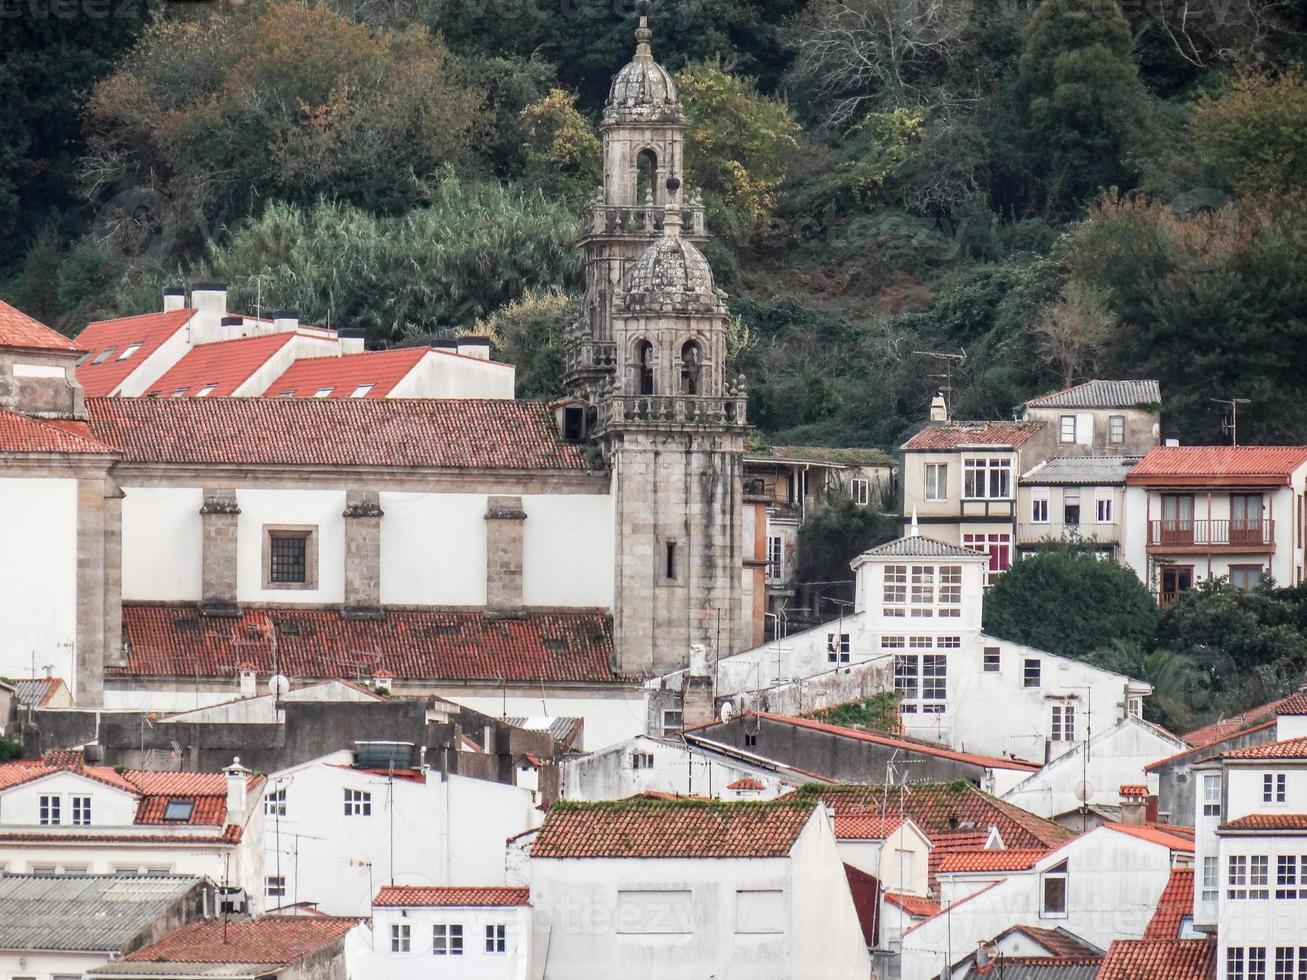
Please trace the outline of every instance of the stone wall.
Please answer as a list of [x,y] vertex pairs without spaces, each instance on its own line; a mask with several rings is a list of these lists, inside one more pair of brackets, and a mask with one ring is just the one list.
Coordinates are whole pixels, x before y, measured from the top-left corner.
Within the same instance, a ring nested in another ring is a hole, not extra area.
[[204,604],[235,606],[237,598],[237,531],[240,512],[234,489],[204,489],[202,510],[202,600]]
[[357,612],[379,612],[381,604],[381,521],[384,516],[380,506],[380,494],[376,491],[351,490],[346,493],[344,576],[344,604],[347,610]]
[[487,524],[486,546],[487,606],[490,610],[501,612],[521,611],[523,604],[523,526],[526,516],[520,496],[494,495],[488,497],[485,519]]

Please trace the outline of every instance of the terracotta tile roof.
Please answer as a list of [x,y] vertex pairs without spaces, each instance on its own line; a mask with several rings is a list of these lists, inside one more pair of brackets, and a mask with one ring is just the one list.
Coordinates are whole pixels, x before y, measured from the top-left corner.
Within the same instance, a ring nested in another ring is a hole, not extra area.
[[427,347],[411,347],[342,355],[298,359],[265,390],[268,397],[283,397],[288,392],[297,397],[311,397],[322,388],[332,388],[329,398],[351,397],[354,390],[365,383],[373,386],[362,398],[383,398],[432,350]]
[[837,839],[850,840],[882,840],[890,836],[905,823],[905,818],[895,815],[855,814],[837,815],[834,819],[834,832]]
[[947,423],[928,425],[903,444],[902,450],[948,450],[969,446],[978,446],[1002,448],[1018,448],[1044,426],[1042,422],[996,421],[956,421]]
[[1174,763],[1187,759],[1191,765],[1217,757],[1221,754],[1221,743],[1239,736],[1244,736],[1269,731],[1272,738],[1277,723],[1274,717],[1266,721],[1246,727],[1234,728],[1223,738],[1218,738],[1197,747],[1186,750],[1148,764],[1144,768],[1144,772],[1152,772]]
[[1181,923],[1184,918],[1194,916],[1194,868],[1177,868],[1172,870],[1170,878],[1159,899],[1157,907],[1141,938],[1145,940],[1173,940],[1179,938]]
[[0,410],[0,453],[11,454],[57,454],[106,455],[114,453],[113,448],[91,437],[87,426],[83,423],[57,424],[53,421],[34,418],[5,410]]
[[358,919],[292,916],[272,916],[249,922],[214,920],[198,922],[180,929],[154,944],[135,951],[123,958],[126,962],[228,963],[288,964],[339,941],[358,923]]
[[199,617],[193,606],[123,604],[123,636],[131,645],[126,667],[109,669],[121,675],[231,677],[241,661],[253,661],[259,673],[272,673],[272,649],[248,641],[266,636],[269,623],[276,630],[279,671],[296,679],[368,676],[382,666],[402,680],[484,680],[623,683],[630,679],[613,673],[608,659],[613,645],[604,610],[529,611],[520,618],[496,619],[479,610],[387,609],[382,620],[346,620],[334,609],[288,608],[247,609],[236,619]]
[[[165,825],[195,825],[221,827],[226,825],[227,806],[225,797],[205,796],[196,797],[178,795],[174,796],[151,796],[143,798],[139,803],[134,822],[138,824]],[[193,804],[189,818],[185,820],[164,820],[168,805],[175,801],[179,802],[187,801]]]
[[1069,931],[1059,928],[1043,928],[1024,924],[1015,926],[1012,931],[1024,935],[1037,943],[1053,957],[1072,959],[1102,958],[1103,950],[1088,943]]
[[1008,849],[1051,849],[1076,836],[1075,832],[985,793],[967,783],[959,781],[948,783],[927,783],[893,787],[857,785],[808,785],[798,792],[820,798],[837,816],[853,814],[901,814],[912,819],[930,839],[934,850],[982,850],[991,826],[996,828]]
[[1258,813],[1244,816],[1223,824],[1221,829],[1240,830],[1264,830],[1268,831],[1289,830],[1307,830],[1307,814],[1297,813]]
[[211,384],[216,387],[207,397],[221,397],[230,396],[296,336],[292,331],[216,342],[195,346],[143,393],[168,399],[180,390],[187,396],[195,396],[203,388]]
[[744,776],[728,784],[727,789],[735,791],[760,791],[765,789],[764,784],[752,777]]
[[85,777],[128,792],[137,792],[136,786],[109,766],[83,766],[79,758],[67,759],[60,757],[50,757],[49,761],[57,764],[48,765],[46,760],[22,760],[0,764],[0,791],[62,771],[73,771]]
[[0,299],[0,348],[12,348],[28,350],[78,352],[84,349],[66,337]]
[[[97,832],[75,833],[0,832],[0,843],[60,847],[67,844],[162,844],[182,846],[195,845],[229,845],[239,843],[243,836],[243,827],[229,823],[219,832],[200,834],[136,834],[116,832],[110,827],[104,833]],[[210,832],[218,829],[210,827]]]
[[1237,760],[1242,759],[1307,759],[1307,736],[1295,738],[1236,749],[1223,753],[1220,758]]
[[1284,703],[1295,696],[1289,695],[1241,712],[1228,718],[1224,718],[1194,730],[1181,736],[1185,742],[1196,748],[1222,741],[1242,730],[1247,730],[1258,724],[1274,718]]
[[1118,823],[1105,823],[1104,826],[1114,831],[1178,851],[1190,853],[1194,853],[1194,841],[1192,836],[1188,835],[1156,825],[1133,825]]
[[760,712],[748,712],[749,715],[773,722],[897,749],[987,768],[1013,769],[1028,772],[1036,772],[1042,766],[1031,762],[954,751],[945,747],[924,742],[895,737],[865,730],[836,725],[814,719]]
[[[82,385],[88,398],[110,395],[141,363],[188,323],[195,313],[193,308],[91,322],[77,335],[78,346],[91,353],[77,368],[77,379]],[[121,359],[122,353],[133,344],[141,345],[129,358]],[[99,355],[110,347],[114,351],[100,363],[95,363]]]
[[1175,939],[1171,940],[1116,940],[1111,943],[1098,974],[1097,980],[1193,980],[1209,980],[1216,975],[1215,943],[1207,939]]
[[1123,797],[1146,797],[1149,795],[1147,786],[1143,784],[1122,784],[1119,789],[1119,795]]
[[1039,850],[995,850],[961,851],[941,855],[937,869],[937,874],[958,873],[1008,872],[1030,869],[1049,852],[1046,848]]
[[88,399],[93,436],[119,449],[126,460],[133,462],[422,467],[449,469],[584,470],[588,467],[580,446],[563,442],[545,402],[479,399],[176,398],[132,399]]
[[1307,715],[1307,691],[1301,690],[1290,695],[1278,703],[1275,709],[1276,715],[1289,715],[1294,716]]
[[1297,467],[1307,462],[1307,446],[1165,446],[1152,449],[1126,477],[1128,485],[1164,485],[1174,480],[1190,483],[1238,483],[1246,480],[1258,483],[1283,484]]
[[768,446],[754,450],[746,450],[745,459],[751,462],[812,463],[835,466],[897,467],[897,459],[883,450],[872,448],[839,448],[808,446]]
[[374,900],[373,905],[379,907],[508,907],[529,905],[529,887],[449,887],[387,886],[382,888]]
[[766,802],[744,801],[727,802],[692,799],[658,799],[641,796],[621,800],[592,803],[561,800],[553,804],[532,847],[531,858],[775,858],[787,856],[816,808],[816,800],[793,798]]
[[941,910],[938,901],[930,898],[889,891],[884,891],[883,896],[886,901],[915,918],[927,918],[936,914]]

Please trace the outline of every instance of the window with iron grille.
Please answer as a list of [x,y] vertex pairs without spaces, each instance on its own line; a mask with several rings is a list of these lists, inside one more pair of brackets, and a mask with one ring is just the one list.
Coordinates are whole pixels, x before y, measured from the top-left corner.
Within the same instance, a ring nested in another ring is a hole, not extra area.
[[299,534],[275,534],[271,536],[270,546],[271,550],[270,579],[274,584],[302,584],[306,582],[307,570],[307,535]]

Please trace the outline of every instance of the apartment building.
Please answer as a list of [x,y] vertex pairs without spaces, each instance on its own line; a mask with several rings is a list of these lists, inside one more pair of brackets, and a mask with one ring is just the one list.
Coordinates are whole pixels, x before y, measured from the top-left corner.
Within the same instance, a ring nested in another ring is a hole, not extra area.
[[1058,457],[1041,462],[1022,475],[1018,487],[1017,547],[1019,552],[1029,551],[1048,540],[1076,540],[1089,543],[1104,557],[1119,557],[1125,519],[1125,478],[1141,457],[1111,455]]

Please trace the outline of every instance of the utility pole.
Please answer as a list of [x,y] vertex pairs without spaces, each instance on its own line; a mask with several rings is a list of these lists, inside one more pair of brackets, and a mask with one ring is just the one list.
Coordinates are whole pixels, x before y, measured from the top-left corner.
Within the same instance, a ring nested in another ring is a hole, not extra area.
[[1233,398],[1229,399],[1209,398],[1208,400],[1228,407],[1229,413],[1228,422],[1223,420],[1222,429],[1231,433],[1231,446],[1238,446],[1237,435],[1237,418],[1238,404],[1251,404],[1251,400],[1246,398]]

